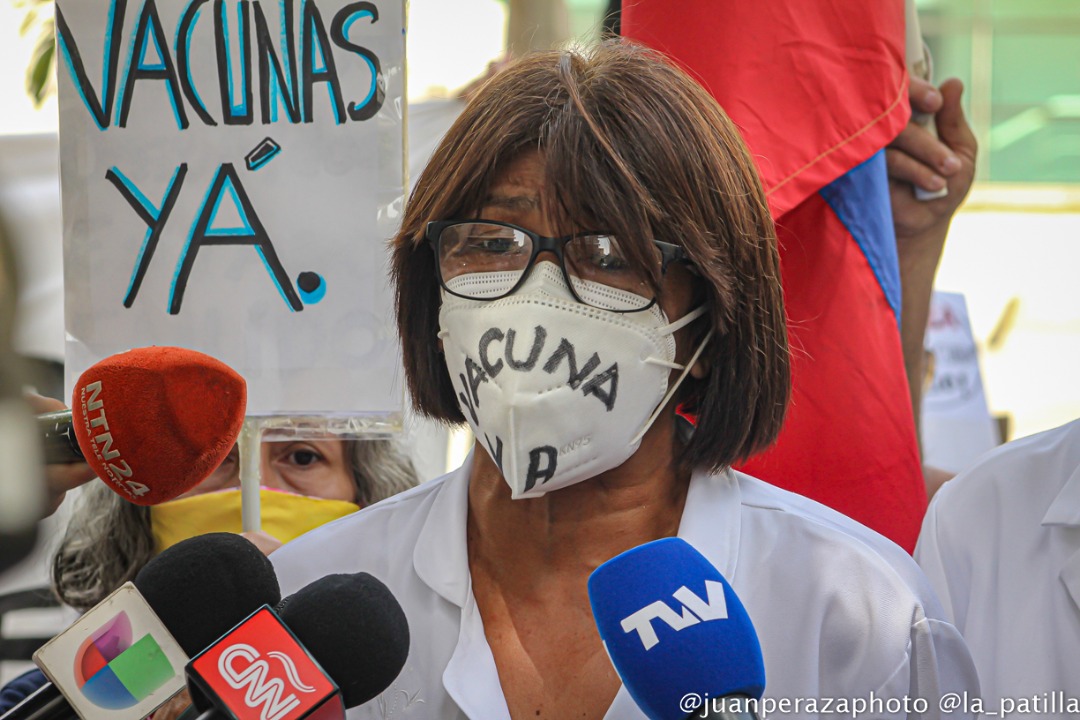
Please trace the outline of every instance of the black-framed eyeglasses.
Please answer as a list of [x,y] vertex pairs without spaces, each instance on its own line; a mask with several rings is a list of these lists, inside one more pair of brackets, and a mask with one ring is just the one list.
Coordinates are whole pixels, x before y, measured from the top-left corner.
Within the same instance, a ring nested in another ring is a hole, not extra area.
[[[556,255],[570,291],[580,303],[616,312],[635,312],[649,309],[656,301],[655,293],[647,275],[629,265],[623,248],[614,236],[598,232],[589,232],[559,237],[546,237],[512,224],[485,220],[429,221],[425,234],[435,253],[438,278],[442,288],[455,296],[477,300],[494,300],[511,295],[523,284],[540,253],[547,251]],[[674,244],[653,240],[650,244],[661,274],[665,273],[669,264],[676,261],[689,262],[682,248]]]

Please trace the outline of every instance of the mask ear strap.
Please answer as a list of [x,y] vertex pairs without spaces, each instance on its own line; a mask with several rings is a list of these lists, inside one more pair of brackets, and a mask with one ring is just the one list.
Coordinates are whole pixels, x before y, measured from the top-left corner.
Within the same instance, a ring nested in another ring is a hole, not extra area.
[[670,323],[661,329],[665,334],[670,334],[676,332],[703,315],[707,312],[707,306],[703,304],[690,311],[677,320]]
[[[678,331],[706,313],[707,309],[704,304],[696,308],[677,320],[666,325],[660,328],[660,332],[665,335],[672,334]],[[683,370],[684,366],[674,362],[669,362],[660,358],[648,357],[643,361],[648,364],[663,366],[675,370]]]
[[[682,370],[675,383],[674,382],[646,422],[643,427],[630,442],[631,445],[637,445],[678,389],[682,382],[700,357],[702,353],[714,334],[714,329],[711,328]],[[675,323],[681,322],[697,311],[694,311]],[[697,313],[691,320],[695,319],[702,313]],[[698,309],[704,312],[704,306]]]

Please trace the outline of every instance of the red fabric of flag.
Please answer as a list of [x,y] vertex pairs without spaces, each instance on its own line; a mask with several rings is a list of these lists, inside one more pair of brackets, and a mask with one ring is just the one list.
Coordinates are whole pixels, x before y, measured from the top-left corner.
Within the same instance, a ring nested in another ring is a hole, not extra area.
[[[824,503],[885,534],[910,551],[914,549],[926,501],[898,329],[896,297],[886,297],[887,278],[897,276],[890,214],[886,232],[853,234],[858,225],[848,206],[843,219],[819,192],[872,157],[897,135],[909,118],[904,50],[904,8],[902,0],[679,0],[635,0],[623,3],[622,35],[660,50],[681,64],[713,94],[741,131],[756,162],[777,224],[792,350],[793,396],[788,419],[775,447],[745,464],[744,471]],[[882,268],[880,258],[891,255],[892,266]]]
[[904,56],[904,6],[900,0],[626,0],[622,12],[622,34],[661,51],[681,64],[710,91],[737,125],[755,157],[775,218],[780,216],[890,142],[906,124],[909,114]]

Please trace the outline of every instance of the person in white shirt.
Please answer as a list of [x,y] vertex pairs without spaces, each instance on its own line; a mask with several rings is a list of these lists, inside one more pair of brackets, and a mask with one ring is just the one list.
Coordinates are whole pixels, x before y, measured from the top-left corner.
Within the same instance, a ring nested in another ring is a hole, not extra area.
[[[468,422],[478,442],[465,465],[449,475],[305,535],[272,555],[285,594],[327,573],[366,571],[385,581],[405,609],[412,631],[409,661],[393,685],[375,700],[350,712],[350,718],[641,718],[604,651],[590,611],[586,579],[599,564],[628,549],[658,538],[680,535],[699,549],[731,581],[761,636],[767,679],[766,697],[823,703],[790,716],[823,715],[825,701],[893,701],[868,713],[875,717],[943,717],[938,701],[947,693],[978,693],[969,654],[914,563],[899,547],[833,511],[730,470],[730,464],[770,445],[780,429],[789,395],[790,376],[775,233],[753,164],[732,123],[704,89],[653,51],[615,41],[592,50],[530,55],[480,87],[441,143],[411,194],[393,249],[392,270],[407,383],[417,411],[444,422]],[[675,419],[679,404],[697,415],[693,433]]]
[[946,612],[969,645],[980,676],[986,713],[1008,710],[1045,717],[1076,717],[1080,712],[1080,423],[1079,419],[1061,427],[1008,443],[983,456],[976,464],[945,484],[935,497],[925,518],[915,556],[937,591]]

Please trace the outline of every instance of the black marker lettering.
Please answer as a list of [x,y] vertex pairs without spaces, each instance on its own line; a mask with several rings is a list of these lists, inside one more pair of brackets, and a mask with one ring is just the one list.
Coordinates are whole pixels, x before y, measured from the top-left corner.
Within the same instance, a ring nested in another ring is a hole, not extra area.
[[178,197],[186,175],[187,167],[186,163],[180,165],[163,201],[157,217],[153,216],[136,197],[130,188],[124,183],[113,169],[107,170],[106,177],[117,189],[133,209],[151,230],[138,259],[129,290],[123,301],[125,307],[130,308],[136,298],[165,226]]
[[[132,63],[129,67],[123,94],[118,121],[119,127],[126,127],[136,80],[143,79],[165,80],[177,123],[181,130],[186,129],[189,124],[180,93],[180,89],[174,64],[168,50],[169,45],[163,30],[154,0],[146,0],[138,19],[131,53]],[[161,67],[144,67],[142,64],[148,41],[153,43],[160,57]],[[147,33],[152,33],[152,39]]]
[[[345,110],[335,63],[321,15],[313,1],[302,4],[303,15],[302,26],[304,54],[301,59],[303,92],[303,123],[313,122],[313,87],[315,82],[323,82],[327,85],[337,124],[342,124],[345,120]],[[314,66],[316,43],[318,44],[318,51],[323,61],[323,69],[317,71]]]
[[466,408],[472,418],[474,425],[479,425],[476,411],[473,405],[471,396],[469,392],[469,383],[463,374],[459,374],[459,379],[464,390],[463,392],[458,393],[458,399]]
[[499,469],[501,474],[503,470],[502,458],[503,454],[503,442],[499,436],[496,436],[496,445],[492,448],[491,440],[485,432],[484,438],[491,457]]
[[531,371],[536,364],[544,344],[546,337],[546,330],[541,326],[534,327],[534,337],[533,344],[528,357],[524,362],[516,361],[513,357],[513,347],[516,334],[513,329],[509,329],[506,334],[505,356],[508,364],[513,370]]
[[238,11],[237,31],[240,42],[240,53],[239,64],[242,69],[241,79],[244,101],[239,110],[233,106],[230,51],[226,36],[227,28],[226,8],[222,0],[215,0],[215,40],[219,89],[224,123],[228,125],[250,125],[253,121],[253,110],[251,74],[251,34],[249,30],[249,0],[243,0],[237,5]]
[[[592,394],[604,403],[608,412],[612,411],[616,401],[618,384],[618,369],[616,363],[606,370],[595,376],[581,388],[584,396]],[[604,384],[610,384],[609,388],[604,388]]]
[[501,358],[493,365],[488,358],[488,348],[491,343],[496,340],[501,341],[505,338],[502,331],[496,328],[491,328],[483,334],[480,340],[478,349],[479,351],[480,362],[490,378],[496,378],[503,367],[503,362]]
[[[530,450],[529,454],[530,460],[524,491],[530,491],[536,484],[537,480],[541,480],[541,484],[545,483],[553,477],[557,466],[557,450],[549,445]],[[546,463],[541,467],[541,460],[546,459]]]
[[[190,240],[179,260],[177,273],[170,299],[170,315],[179,313],[188,278],[199,250],[205,245],[251,245],[258,249],[273,280],[293,311],[302,311],[303,307],[277,255],[269,236],[260,221],[232,164],[226,163],[220,166],[201,211],[192,230]],[[237,209],[251,228],[251,233],[211,234],[210,224],[214,210],[220,201],[226,182],[230,182],[240,205]]]
[[596,368],[601,363],[598,354],[594,352],[580,372],[577,370],[575,350],[573,346],[567,339],[563,338],[559,346],[543,367],[544,371],[550,374],[557,370],[563,358],[567,359],[569,374],[568,382],[571,388],[576,390],[581,384]]
[[111,10],[112,24],[106,35],[110,40],[107,48],[103,47],[103,54],[107,49],[109,56],[105,61],[107,69],[106,85],[102,87],[100,101],[87,76],[80,52],[60,6],[55,7],[55,20],[59,49],[67,59],[77,87],[87,107],[99,128],[103,130],[109,127],[116,90],[120,48],[126,10],[126,0],[114,0]]
[[191,78],[189,53],[191,35],[199,8],[209,0],[192,0],[182,16],[178,28],[175,50],[177,60],[178,74],[180,86],[183,93],[200,119],[208,126],[217,126],[216,122],[209,113],[196,92]]
[[349,117],[354,121],[364,121],[374,116],[382,106],[385,98],[385,82],[378,57],[369,50],[350,41],[345,34],[345,23],[357,15],[369,15],[372,23],[378,22],[378,10],[372,2],[354,2],[344,7],[336,13],[331,25],[331,36],[335,44],[346,50],[352,51],[361,56],[368,64],[371,74],[371,87],[363,103],[350,102],[347,109]]
[[271,83],[274,82],[282,97],[289,123],[297,123],[301,122],[297,77],[297,63],[294,45],[295,32],[293,20],[293,0],[281,0],[285,25],[283,29],[285,39],[287,75],[275,51],[265,16],[259,3],[254,3],[254,11],[257,51],[259,66],[260,100],[262,123],[268,124],[277,120],[272,116],[276,109],[271,105],[277,100],[271,90]]
[[475,407],[479,407],[479,399],[477,394],[477,390],[480,384],[488,381],[487,376],[483,369],[470,358],[466,357],[466,371],[468,375],[468,386]]

